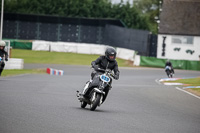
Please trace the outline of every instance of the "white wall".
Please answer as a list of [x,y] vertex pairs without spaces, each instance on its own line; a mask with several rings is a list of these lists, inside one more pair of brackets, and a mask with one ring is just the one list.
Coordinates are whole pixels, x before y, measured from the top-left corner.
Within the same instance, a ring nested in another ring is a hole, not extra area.
[[[67,42],[56,42],[42,41],[34,40],[32,46],[32,50],[41,51],[59,52],[69,52],[74,53],[87,54],[91,54],[104,55],[105,53],[106,48],[111,46],[104,45],[90,44],[83,43]],[[135,57],[135,51],[133,50],[122,48],[118,48],[118,47],[116,48],[117,54],[116,56],[119,58],[127,60],[134,61]]]
[[24,67],[24,60],[23,59],[13,58],[9,58],[9,60],[7,61],[5,61],[5,69],[23,69]]
[[[200,49],[200,37],[198,36],[194,36],[193,43],[194,44],[182,44],[172,43],[172,37],[177,37],[174,35],[169,35],[159,34],[158,37],[157,54],[157,58],[169,59],[186,60],[194,60],[199,61]],[[165,43],[166,43],[165,52],[165,56],[162,56],[162,51],[163,37],[166,36]],[[192,54],[185,52],[188,50],[194,51],[194,53]],[[178,51],[173,50],[176,48],[180,48],[180,50]]]

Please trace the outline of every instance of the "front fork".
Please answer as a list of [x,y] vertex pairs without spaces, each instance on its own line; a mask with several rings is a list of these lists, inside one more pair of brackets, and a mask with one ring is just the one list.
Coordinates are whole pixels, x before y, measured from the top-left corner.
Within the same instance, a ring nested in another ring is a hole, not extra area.
[[93,103],[95,101],[97,93],[101,95],[100,101],[98,106],[100,106],[101,105],[103,101],[103,97],[105,94],[106,93],[102,91],[97,88],[94,88],[94,90],[93,94],[91,98],[91,103]]

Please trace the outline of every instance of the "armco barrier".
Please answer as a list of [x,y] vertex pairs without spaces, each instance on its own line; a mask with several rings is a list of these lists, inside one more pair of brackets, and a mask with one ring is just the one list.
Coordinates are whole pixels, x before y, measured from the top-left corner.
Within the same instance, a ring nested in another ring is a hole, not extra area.
[[[200,70],[200,61],[196,61],[180,60],[170,60],[170,61],[173,65],[174,69],[178,69],[191,70]],[[158,67],[164,68],[166,60],[167,59],[159,59],[154,57],[150,57],[140,56],[140,66]]]

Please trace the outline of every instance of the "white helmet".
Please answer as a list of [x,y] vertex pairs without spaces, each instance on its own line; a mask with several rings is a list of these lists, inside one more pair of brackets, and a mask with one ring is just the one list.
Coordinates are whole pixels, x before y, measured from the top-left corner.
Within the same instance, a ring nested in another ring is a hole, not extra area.
[[5,41],[0,41],[0,46],[6,46],[6,45]]

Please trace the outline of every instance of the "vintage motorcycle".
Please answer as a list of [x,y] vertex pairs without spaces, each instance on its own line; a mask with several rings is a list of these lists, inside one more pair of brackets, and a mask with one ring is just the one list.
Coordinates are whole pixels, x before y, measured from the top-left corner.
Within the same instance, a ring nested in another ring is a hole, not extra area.
[[[85,86],[83,90],[83,92],[85,91],[91,86],[90,88],[89,95],[86,97],[83,96],[83,93],[79,93],[79,91],[77,91],[77,95],[78,99],[81,103],[81,108],[85,108],[87,105],[88,103],[90,106],[90,110],[93,111],[104,102],[103,99],[105,100],[105,99],[107,95],[105,92],[105,90],[109,88],[110,89],[112,88],[111,83],[112,85],[112,78],[114,78],[114,75],[111,70],[107,69],[106,70],[100,69],[98,70],[102,72],[102,74],[100,74],[95,77],[94,78],[92,82],[88,81]],[[97,82],[97,85],[93,86],[91,84],[93,84],[93,81]]]
[[170,66],[166,66],[165,69],[166,75],[167,73],[168,78],[173,78],[173,74],[172,70]]

